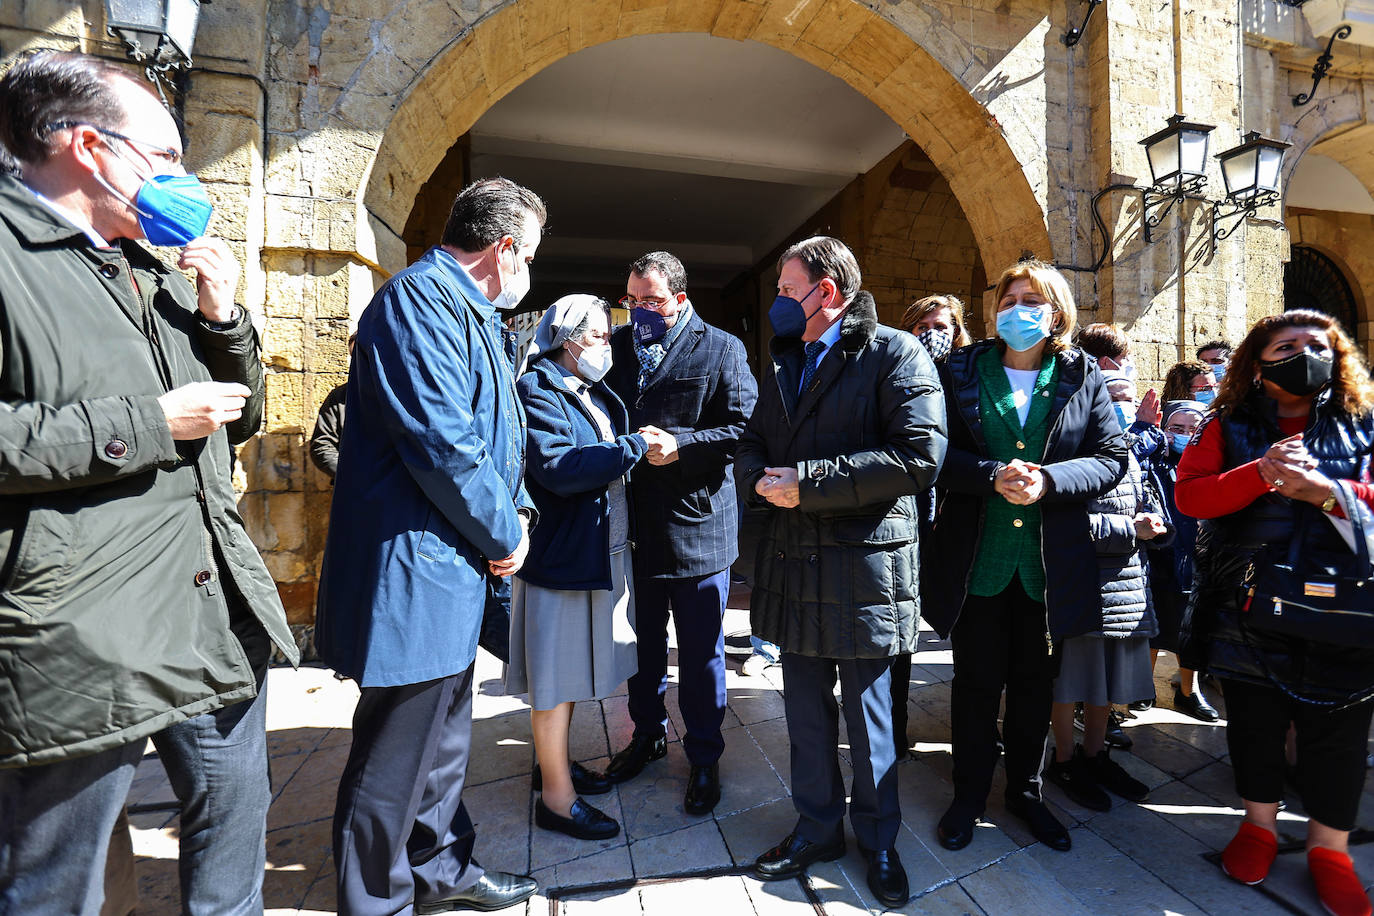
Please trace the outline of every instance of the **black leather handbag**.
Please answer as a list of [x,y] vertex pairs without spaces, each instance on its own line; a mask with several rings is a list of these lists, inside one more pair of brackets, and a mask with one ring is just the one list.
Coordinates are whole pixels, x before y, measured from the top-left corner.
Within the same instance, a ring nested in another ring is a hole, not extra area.
[[1374,580],[1361,511],[1352,513],[1354,551],[1334,537],[1319,538],[1310,536],[1314,527],[1329,524],[1314,507],[1301,506],[1301,518],[1287,548],[1265,547],[1256,552],[1247,570],[1243,584],[1241,624],[1254,631],[1271,633],[1334,645],[1374,648]]

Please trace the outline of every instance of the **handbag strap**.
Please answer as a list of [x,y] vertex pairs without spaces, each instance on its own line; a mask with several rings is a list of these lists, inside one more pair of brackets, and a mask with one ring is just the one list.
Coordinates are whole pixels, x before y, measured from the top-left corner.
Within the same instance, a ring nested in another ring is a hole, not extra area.
[[1246,647],[1251,653],[1267,680],[1282,693],[1290,699],[1304,704],[1325,708],[1331,711],[1340,711],[1374,699],[1374,686],[1342,699],[1324,700],[1304,696],[1298,693],[1277,677],[1269,666],[1262,651],[1252,644],[1248,630],[1248,625],[1243,615],[1239,615],[1239,630]]

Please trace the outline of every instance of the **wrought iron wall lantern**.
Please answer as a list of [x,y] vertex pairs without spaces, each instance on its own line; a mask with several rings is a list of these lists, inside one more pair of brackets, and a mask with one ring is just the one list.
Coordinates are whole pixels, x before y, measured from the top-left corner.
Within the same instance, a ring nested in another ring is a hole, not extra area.
[[1231,235],[1245,217],[1252,216],[1260,208],[1280,201],[1283,159],[1290,144],[1267,139],[1252,131],[1244,135],[1241,144],[1217,154],[1226,190],[1222,200],[1213,200],[1205,195],[1207,181],[1205,171],[1212,125],[1186,121],[1183,114],[1168,117],[1168,127],[1143,140],[1153,184],[1145,188],[1130,184],[1111,184],[1094,195],[1091,202],[1092,217],[1104,240],[1104,248],[1089,270],[1096,272],[1105,262],[1112,248],[1112,236],[1098,208],[1102,197],[1113,191],[1132,191],[1140,194],[1143,237],[1148,244],[1154,242],[1154,230],[1158,228],[1174,205],[1188,198],[1212,206],[1210,217],[1212,244]]
[[[1256,131],[1250,131],[1243,136],[1241,144],[1217,155],[1226,189],[1226,198],[1215,205],[1212,212],[1212,235],[1214,242],[1229,237],[1246,217],[1254,215],[1258,208],[1275,204],[1280,201],[1283,162],[1290,144],[1261,137]],[[1230,226],[1222,227],[1222,221],[1230,220]]]
[[130,59],[144,66],[146,75],[166,101],[163,89],[171,71],[188,69],[192,63],[191,54],[197,30],[202,0],[105,0],[106,26],[109,34],[121,40]]
[[1088,8],[1080,25],[1076,27],[1070,27],[1061,38],[1062,42],[1069,47],[1075,46],[1082,38],[1088,24],[1097,8],[1105,3],[1105,0],[1087,0]]

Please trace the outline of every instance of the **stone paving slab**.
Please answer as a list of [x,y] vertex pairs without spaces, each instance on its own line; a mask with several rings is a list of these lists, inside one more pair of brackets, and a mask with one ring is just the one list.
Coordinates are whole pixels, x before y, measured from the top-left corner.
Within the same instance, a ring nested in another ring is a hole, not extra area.
[[[1145,806],[1118,801],[1108,813],[1081,809],[1048,784],[1045,799],[1071,829],[1075,849],[1061,854],[1035,843],[1027,828],[1003,809],[1001,768],[973,844],[953,853],[935,840],[935,826],[952,797],[948,715],[951,668],[948,644],[924,631],[908,701],[911,756],[897,767],[903,819],[897,845],[911,881],[913,900],[899,912],[930,914],[1274,914],[1314,911],[1316,903],[1300,852],[1284,854],[1263,890],[1238,886],[1208,860],[1230,839],[1240,819],[1222,728],[1190,720],[1170,709],[1172,665],[1162,660],[1156,675],[1160,706],[1127,723],[1135,753],[1114,752],[1114,759],[1152,788]],[[797,818],[790,799],[790,745],[783,715],[781,670],[773,666],[757,677],[742,677],[738,655],[728,661],[723,800],[710,817],[690,817],[681,806],[689,766],[681,748],[676,668],[669,668],[669,753],[637,779],[588,800],[622,822],[622,834],[602,843],[575,840],[534,827],[529,774],[534,760],[527,707],[521,698],[504,696],[500,663],[482,653],[475,676],[473,749],[465,798],[477,829],[476,858],[492,867],[532,873],[542,892],[511,916],[562,914],[610,916],[698,912],[751,916],[882,913],[865,884],[865,864],[847,826],[848,852],[840,861],[814,866],[807,879],[763,883],[743,873],[754,858],[790,832]],[[274,799],[269,818],[266,894],[268,913],[317,916],[334,912],[335,878],[329,844],[336,781],[347,757],[356,686],[321,668],[272,670],[267,705]],[[143,916],[178,913],[176,865],[178,838],[175,799],[154,753],[139,766],[130,796]],[[577,704],[572,754],[592,768],[605,768],[610,754],[628,742],[631,729],[623,688],[601,701]],[[1284,838],[1301,840],[1306,823],[1294,798],[1279,820]],[[1374,883],[1373,843],[1355,848],[1357,868]],[[1365,792],[1360,823],[1374,823],[1374,786]],[[731,609],[726,627],[748,626],[741,610]],[[841,772],[849,779],[848,747],[840,751]]]

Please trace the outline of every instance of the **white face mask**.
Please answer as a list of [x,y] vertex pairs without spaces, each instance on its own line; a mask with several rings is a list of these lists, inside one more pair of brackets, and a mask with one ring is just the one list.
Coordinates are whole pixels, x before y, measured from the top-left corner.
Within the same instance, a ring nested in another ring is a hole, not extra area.
[[609,345],[582,346],[581,353],[577,355],[576,362],[577,372],[582,378],[591,383],[595,383],[599,381],[607,374],[613,363],[613,355]]
[[[492,304],[497,308],[504,311],[513,310],[529,291],[532,280],[529,270],[518,256],[516,248],[512,246],[512,253],[515,263],[515,272],[509,276],[501,275],[501,289]],[[500,258],[498,253],[498,266]]]

